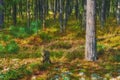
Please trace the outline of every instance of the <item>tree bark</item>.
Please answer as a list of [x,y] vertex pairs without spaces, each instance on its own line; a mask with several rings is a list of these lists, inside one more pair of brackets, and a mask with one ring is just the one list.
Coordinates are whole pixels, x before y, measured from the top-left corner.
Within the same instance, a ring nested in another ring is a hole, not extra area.
[[88,61],[95,61],[97,59],[96,48],[96,36],[95,33],[96,35],[95,26],[95,12],[96,14],[95,10],[96,2],[95,1],[97,0],[87,0],[87,5],[86,20],[86,42],[85,55],[85,59]]
[[120,0],[118,0],[117,5],[117,24],[120,25]]
[[27,0],[27,27],[31,28],[30,27],[30,0]]
[[[0,28],[4,27],[3,26],[4,20],[4,12],[2,7],[0,10]],[[4,7],[3,6],[3,0],[0,0],[0,6]]]
[[105,23],[106,13],[106,0],[102,0],[102,4],[101,11],[101,26],[103,27]]
[[59,1],[60,5],[59,13],[60,25],[60,31],[61,33],[64,32],[63,29],[63,6],[62,8],[63,4],[62,6],[62,0],[59,0],[60,2]]
[[12,12],[13,18],[13,24],[16,25],[17,21],[17,5],[15,1],[13,4],[13,14]]

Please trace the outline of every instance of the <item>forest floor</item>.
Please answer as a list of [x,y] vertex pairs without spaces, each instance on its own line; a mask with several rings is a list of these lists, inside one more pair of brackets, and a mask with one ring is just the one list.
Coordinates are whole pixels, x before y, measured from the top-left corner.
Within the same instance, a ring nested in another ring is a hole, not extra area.
[[[36,33],[31,35],[24,38],[22,37],[26,35],[24,35],[18,34],[22,36],[16,37],[16,34],[12,33],[8,30],[8,31],[1,32],[0,37],[1,41],[0,42],[0,80],[108,80],[112,78],[117,78],[114,80],[120,80],[119,75],[120,77],[120,27],[116,25],[112,24],[106,24],[106,26],[102,28],[98,25],[97,26],[97,35],[96,33],[97,39],[97,52],[99,56],[97,61],[93,62],[89,62],[84,60],[85,39],[85,32],[84,28],[79,27],[79,26],[75,21],[71,21],[68,24],[67,28],[66,33],[60,34],[59,31],[58,24],[57,24],[52,27],[51,26],[55,23],[50,21],[49,20],[50,25],[48,25],[46,29],[43,31],[40,30]],[[42,49],[44,45],[44,48],[50,51],[50,58],[52,62],[52,64],[43,64],[42,61]],[[24,34],[24,31],[21,27],[21,33]],[[14,32],[17,33],[17,31]]]

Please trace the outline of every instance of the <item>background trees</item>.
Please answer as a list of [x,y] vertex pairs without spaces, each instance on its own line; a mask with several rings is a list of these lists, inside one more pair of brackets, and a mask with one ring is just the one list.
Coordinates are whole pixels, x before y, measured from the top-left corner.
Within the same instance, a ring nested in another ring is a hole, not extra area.
[[[4,22],[5,27],[12,25],[16,26],[17,25],[21,25],[27,27],[27,29],[35,28],[34,31],[36,31],[41,27],[39,27],[41,23],[41,25],[43,30],[47,30],[45,29],[49,26],[48,22],[52,20],[54,20],[54,24],[58,24],[57,25],[59,29],[60,33],[64,33],[67,31],[67,27],[71,27],[66,23],[68,23],[70,19],[72,19],[76,20],[76,23],[79,24],[80,28],[84,30],[84,32],[86,28],[86,59],[91,60],[96,60],[96,40],[95,31],[96,33],[95,25],[95,21],[96,21],[98,25],[100,22],[100,26],[102,26],[102,28],[106,26],[106,21],[110,19],[111,18],[113,18],[118,26],[120,23],[120,0],[97,0],[95,3],[94,0],[71,0],[73,1],[68,0],[0,0],[0,27],[2,27]],[[95,15],[96,12],[96,17]],[[4,5],[3,2],[4,1]],[[34,28],[33,26],[34,24]],[[35,27],[36,26],[38,27]],[[25,32],[25,29],[24,30]]]
[[[25,1],[21,0],[14,0],[8,1],[10,0],[4,0],[4,7],[1,9],[4,9],[5,13],[5,20],[7,21],[11,20],[11,17],[13,21],[12,21],[14,25],[18,22],[19,22],[20,19],[23,19],[23,17],[27,19],[25,14],[29,14],[30,18],[31,22],[32,21],[36,20],[36,18],[40,20],[41,20],[41,21],[43,25],[44,28],[46,21],[46,20],[49,15],[50,17],[50,13],[52,13],[54,19],[59,17],[60,25],[60,30],[62,26],[62,24],[64,29],[66,25],[67,27],[67,21],[69,21],[69,18],[67,17],[75,16],[79,21],[79,23],[85,25],[85,14],[86,8],[85,10],[86,5],[86,1],[84,0],[76,0],[72,1],[66,0],[43,0],[45,1],[41,0],[23,0]],[[104,25],[106,18],[106,17],[113,16],[115,19],[116,12],[117,14],[117,22],[119,18],[118,19],[119,13],[119,0],[113,0],[115,1],[109,0],[97,0],[96,3],[97,3],[96,8],[97,8],[96,12],[99,18],[98,18],[101,22],[101,26],[105,26]],[[1,5],[3,5],[3,0],[1,0]],[[31,8],[30,9],[30,10],[27,9]]]
[[4,16],[3,7],[3,0],[0,0],[0,28],[2,28],[4,20]]

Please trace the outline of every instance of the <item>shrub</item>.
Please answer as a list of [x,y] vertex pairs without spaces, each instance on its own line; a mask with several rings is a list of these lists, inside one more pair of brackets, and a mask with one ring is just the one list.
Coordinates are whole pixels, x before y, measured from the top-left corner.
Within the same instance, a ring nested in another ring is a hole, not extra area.
[[6,52],[9,53],[17,53],[19,51],[19,47],[17,43],[14,41],[10,41],[5,47]]
[[44,32],[42,32],[39,34],[41,39],[46,42],[46,41],[50,41],[52,38],[52,36]]
[[58,52],[54,51],[50,53],[51,57],[55,57],[60,58],[63,56],[63,52],[61,51]]
[[11,69],[7,72],[3,74],[0,75],[1,76],[0,79],[5,80],[17,80],[22,78],[27,75],[31,75],[31,72],[28,70],[27,70],[26,66],[22,65],[24,66],[19,67],[21,68],[15,69]]
[[84,56],[82,52],[84,51],[77,50],[73,50],[72,52],[67,53],[66,57],[70,60],[73,60],[77,58],[83,58],[83,56]]
[[2,35],[1,38],[3,41],[6,41],[10,40],[11,36],[9,35]]
[[99,45],[98,43],[97,48],[98,55],[102,55],[104,53],[105,47],[104,45],[100,44]]
[[50,47],[53,49],[54,48],[59,49],[57,48],[69,49],[73,46],[68,42],[61,42],[63,41],[59,42],[55,44],[54,44]]
[[0,53],[4,52],[5,47],[1,44],[0,45]]
[[41,21],[39,20],[35,20],[37,21],[33,21],[31,24],[30,29],[30,33],[37,33],[40,28],[41,30]]
[[120,54],[115,54],[117,55],[111,55],[110,61],[111,59],[111,61],[120,62]]
[[25,27],[23,27],[19,26],[21,27],[15,26],[11,26],[9,30],[10,30],[10,34],[14,36],[15,37],[23,38],[28,36],[29,34],[27,32],[28,29]]

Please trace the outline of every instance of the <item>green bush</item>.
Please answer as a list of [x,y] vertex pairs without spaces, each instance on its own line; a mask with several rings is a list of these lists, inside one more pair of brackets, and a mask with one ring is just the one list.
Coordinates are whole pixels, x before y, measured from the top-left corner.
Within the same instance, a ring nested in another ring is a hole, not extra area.
[[101,44],[99,44],[98,43],[97,48],[98,55],[102,55],[103,54],[105,50],[105,46]]
[[15,37],[23,38],[28,36],[29,34],[27,32],[28,29],[25,27],[12,26],[8,29],[10,30],[10,34],[14,36]]
[[52,53],[51,51],[51,55],[50,53],[51,57],[55,57],[60,58],[63,56],[63,52],[61,51],[58,52],[54,51]]
[[40,28],[41,30],[41,21],[40,20],[36,20],[36,21],[31,22],[30,31],[30,33],[37,33]]
[[52,36],[47,33],[43,32],[42,32],[39,34],[41,39],[46,42],[46,41],[50,41],[52,38]]
[[41,23],[38,19],[38,21],[31,22],[31,23],[30,27],[26,27],[16,26],[10,26],[9,31],[10,29],[10,34],[14,36],[14,37],[23,38],[24,38],[30,35],[38,32],[38,31],[41,27]]
[[71,52],[67,53],[66,57],[70,60],[73,60],[77,58],[83,58],[84,54],[84,52],[79,50],[74,50]]
[[17,80],[22,78],[27,75],[31,75],[31,73],[28,69],[27,71],[27,67],[23,65],[24,66],[19,67],[21,68],[15,69],[11,69],[7,72],[3,74],[0,74],[0,79],[3,80]]
[[57,48],[69,49],[73,46],[68,42],[61,42],[63,41],[59,42],[55,44],[54,44],[50,47],[53,49],[54,48],[59,49]]
[[1,38],[3,41],[7,41],[11,39],[11,36],[9,35],[4,35],[4,33],[1,37]]
[[120,54],[115,54],[117,55],[111,55],[107,58],[111,61],[120,62]]
[[5,47],[6,52],[9,53],[17,53],[19,51],[19,47],[17,43],[14,41],[10,41]]
[[0,45],[0,53],[4,52],[5,47],[1,44]]
[[27,29],[24,27],[20,27],[18,28],[17,37],[22,38],[24,38],[28,36],[30,34],[27,33]]

